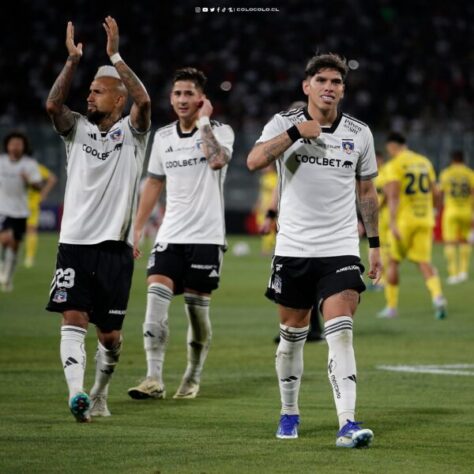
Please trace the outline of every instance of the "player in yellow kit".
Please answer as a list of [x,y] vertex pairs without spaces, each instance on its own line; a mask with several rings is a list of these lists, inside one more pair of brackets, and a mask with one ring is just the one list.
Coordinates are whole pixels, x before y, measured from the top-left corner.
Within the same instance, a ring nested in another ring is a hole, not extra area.
[[[273,208],[274,194],[278,181],[278,177],[274,165],[272,164],[262,170],[262,174],[260,178],[260,184],[258,201],[255,207],[257,225],[260,230],[265,222],[269,208]],[[261,252],[264,255],[272,255],[275,246],[276,230],[276,226],[271,226],[273,227],[267,231],[269,232],[262,233]]]
[[468,242],[469,234],[473,224],[474,171],[464,164],[464,159],[462,151],[456,151],[451,154],[451,163],[440,175],[440,188],[443,194],[444,202],[444,210],[442,220],[442,231],[445,244],[444,251],[448,269],[448,284],[456,284],[467,280],[471,248]]
[[405,137],[399,133],[393,132],[388,136],[386,143],[387,152],[392,158],[386,169],[386,183],[385,188],[390,216],[390,259],[387,274],[387,283],[385,287],[386,307],[378,316],[388,318],[397,316],[399,285],[399,263],[406,258],[417,264],[424,278],[436,311],[435,315],[437,319],[443,319],[446,315],[446,301],[442,292],[440,280],[436,269],[431,263],[434,217],[433,194],[437,192],[434,169],[429,159],[412,151],[407,148]]
[[25,259],[24,263],[25,267],[29,268],[33,267],[38,245],[38,229],[41,203],[47,196],[57,182],[57,177],[48,168],[43,165],[38,163],[43,184],[41,191],[36,190],[33,188],[28,188],[28,206],[30,214],[27,220],[26,245]]

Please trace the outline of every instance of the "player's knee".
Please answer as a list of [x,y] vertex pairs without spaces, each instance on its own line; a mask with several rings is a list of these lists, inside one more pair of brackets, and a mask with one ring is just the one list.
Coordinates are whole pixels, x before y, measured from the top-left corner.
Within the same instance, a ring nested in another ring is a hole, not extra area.
[[122,339],[120,331],[114,330],[109,332],[105,332],[102,330],[98,330],[98,337],[101,344],[103,345],[105,349],[110,350],[115,348],[121,344]]
[[77,326],[84,329],[87,329],[89,320],[87,313],[74,310],[69,311],[65,311],[63,314],[63,318],[62,325]]

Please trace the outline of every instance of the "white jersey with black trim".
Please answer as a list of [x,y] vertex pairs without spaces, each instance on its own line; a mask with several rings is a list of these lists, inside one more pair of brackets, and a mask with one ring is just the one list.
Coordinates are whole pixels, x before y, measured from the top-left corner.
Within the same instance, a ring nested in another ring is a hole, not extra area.
[[[182,132],[177,121],[158,130],[155,134],[148,167],[148,176],[166,179],[166,208],[164,217],[156,238],[156,242],[186,244],[214,244],[223,245],[225,241],[224,200],[223,187],[228,165],[218,170],[211,170],[203,151],[201,133],[196,127],[189,133]],[[231,157],[233,151],[234,135],[232,128],[228,125],[211,120],[211,125],[215,138]]]
[[[360,121],[345,114],[339,114],[336,120],[331,127],[323,128],[320,136],[315,139],[299,139],[277,159],[280,198],[279,205],[278,230],[275,255],[295,257],[326,257],[346,255],[359,256],[359,242],[356,209],[356,180],[369,180],[378,175],[372,134],[368,126]],[[306,106],[277,114],[267,123],[257,143],[268,141],[289,129],[292,126],[311,119]]]
[[124,117],[114,124],[107,133],[102,133],[96,125],[88,121],[86,117],[75,113],[75,126],[63,139],[66,145],[67,161],[67,180],[64,203],[64,208],[60,236],[60,243],[90,245],[109,240],[126,242],[133,246],[133,219],[136,211],[138,188],[150,131],[139,133],[131,126],[129,116]]
[[42,180],[38,164],[33,158],[26,156],[21,157],[19,160],[11,160],[7,154],[0,154],[0,215],[16,218],[25,218],[29,216],[29,212],[27,200],[27,187],[25,180],[29,183],[34,184],[40,184]]

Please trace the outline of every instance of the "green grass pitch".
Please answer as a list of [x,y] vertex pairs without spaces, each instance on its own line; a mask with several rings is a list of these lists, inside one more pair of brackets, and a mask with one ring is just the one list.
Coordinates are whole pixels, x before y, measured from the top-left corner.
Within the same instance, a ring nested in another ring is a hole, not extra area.
[[[269,258],[260,257],[258,239],[231,237],[230,248],[239,239],[250,243],[251,254],[242,258],[226,253],[221,287],[212,299],[213,340],[198,399],[177,401],[171,398],[185,368],[185,320],[182,297],[176,297],[171,306],[170,321],[171,332],[164,372],[169,399],[161,401],[132,401],[125,392],[146,373],[141,333],[145,304],[145,257],[137,263],[128,314],[124,324],[125,349],[111,385],[109,403],[113,416],[84,425],[75,423],[68,410],[66,386],[59,358],[59,316],[44,311],[55,259],[56,235],[41,235],[37,266],[28,270],[19,265],[13,294],[0,294],[0,473],[316,473],[457,473],[474,471],[474,376],[457,375],[391,372],[378,369],[378,365],[415,365],[474,364],[474,286],[473,281],[444,289],[449,301],[449,315],[445,321],[435,321],[427,291],[418,272],[407,262],[402,267],[400,317],[395,320],[378,320],[374,314],[383,307],[383,294],[365,292],[356,317],[354,341],[358,366],[358,418],[376,434],[372,448],[364,450],[341,450],[334,447],[337,424],[331,391],[326,374],[327,344],[306,344],[304,378],[300,396],[301,422],[299,440],[277,440],[274,436],[279,416],[279,396],[274,367],[275,346],[272,341],[278,329],[275,307],[262,296],[269,274]],[[95,336],[91,327],[87,341],[88,363],[86,387],[91,388],[94,370]],[[446,275],[441,246],[435,246],[435,261],[444,280]]]

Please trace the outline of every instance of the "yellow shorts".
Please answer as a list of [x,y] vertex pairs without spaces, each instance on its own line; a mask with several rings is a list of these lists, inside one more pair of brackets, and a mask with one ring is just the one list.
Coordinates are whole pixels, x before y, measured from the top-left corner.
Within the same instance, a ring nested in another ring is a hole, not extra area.
[[39,222],[40,210],[40,205],[38,204],[39,205],[30,206],[29,208],[30,214],[27,220],[27,227],[29,226],[34,227],[38,227]]
[[471,213],[464,214],[456,213],[444,212],[442,218],[442,230],[443,240],[446,242],[450,242],[467,241],[470,232],[471,226]]
[[421,226],[418,224],[406,224],[398,227],[402,239],[398,240],[390,233],[390,254],[393,259],[397,261],[401,261],[406,258],[416,263],[425,262],[430,262],[432,254],[433,230],[433,226]]

